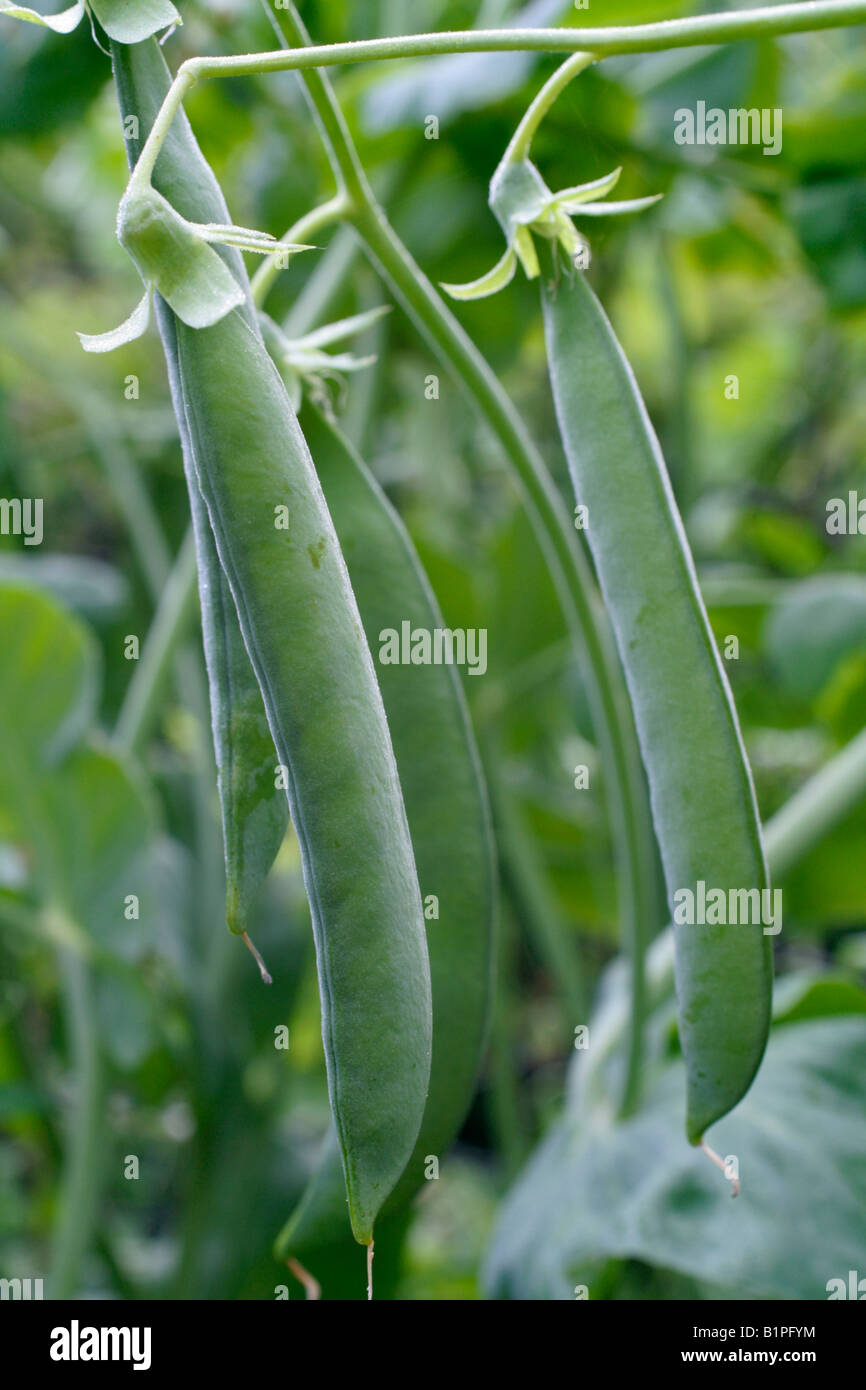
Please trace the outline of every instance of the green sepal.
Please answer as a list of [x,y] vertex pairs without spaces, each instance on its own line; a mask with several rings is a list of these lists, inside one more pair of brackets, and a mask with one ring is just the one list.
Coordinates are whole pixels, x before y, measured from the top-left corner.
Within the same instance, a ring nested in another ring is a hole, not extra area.
[[183,22],[179,13],[170,0],[88,0],[89,7],[108,36],[120,43],[131,44],[137,43]]
[[149,187],[143,190],[129,188],[120,205],[117,230],[118,238],[136,265],[145,283],[153,285],[183,322],[193,328],[210,327],[244,302],[244,291],[224,262],[195,225],[182,217],[160,193]]
[[655,203],[661,195],[608,204],[597,201],[613,190],[621,174],[621,168],[585,184],[572,186],[555,193],[550,190],[536,166],[528,157],[529,141],[514,138],[494,173],[490,183],[489,204],[505,235],[507,246],[505,254],[493,269],[479,279],[463,285],[442,284],[442,289],[454,299],[469,300],[492,295],[510,283],[519,261],[529,279],[537,279],[540,273],[539,259],[532,233],[559,242],[575,266],[584,269],[589,265],[590,251],[588,240],[572,225],[571,216],[606,216],[637,212]]
[[618,166],[609,174],[589,182],[564,189],[555,194],[552,203],[552,207],[570,213],[576,208],[595,199],[604,197],[614,189],[622,175],[622,166]]
[[513,247],[509,246],[500,261],[488,272],[474,281],[463,284],[442,283],[441,288],[453,299],[467,301],[483,298],[494,294],[509,284],[513,278],[517,267],[517,255]]
[[527,159],[500,163],[491,181],[489,195],[489,205],[500,224],[509,243],[513,245],[516,230],[520,227],[527,227],[542,219],[552,197],[549,189],[535,165]]
[[151,308],[152,292],[148,285],[141,300],[128,318],[116,328],[99,335],[77,334],[84,350],[91,353],[106,353],[137,339],[143,335],[149,324]]
[[8,0],[0,0],[0,14],[6,14],[11,18],[15,18],[48,28],[59,34],[68,34],[78,26],[84,14],[84,0],[79,0],[69,8],[57,14],[47,16],[27,7],[13,4]]
[[340,342],[365,330],[390,311],[390,306],[380,306],[371,310],[322,326],[299,338],[291,338],[266,314],[260,311],[259,322],[265,343],[287,387],[293,405],[299,410],[306,384],[313,399],[326,400],[325,381],[368,368],[377,360],[375,355],[358,356],[350,352],[328,353],[323,350],[324,346]]
[[540,267],[538,257],[530,230],[527,226],[520,226],[515,230],[514,249],[517,257],[529,280],[536,279],[540,273]]
[[76,0],[75,4],[57,14],[44,15],[29,7],[14,4],[9,0],[0,0],[0,13],[48,28],[59,34],[70,34],[80,23],[87,9],[91,10],[108,36],[120,43],[129,44],[137,43],[173,26],[182,24],[182,18],[170,0],[87,0]]
[[664,195],[658,194],[639,198],[608,203],[585,203],[570,209],[570,215],[577,216],[616,216],[641,211],[659,202]]
[[227,245],[256,254],[269,255],[278,252],[293,254],[317,248],[308,244],[288,243],[279,240],[271,234],[230,224],[204,223],[189,223],[204,240],[212,243]]

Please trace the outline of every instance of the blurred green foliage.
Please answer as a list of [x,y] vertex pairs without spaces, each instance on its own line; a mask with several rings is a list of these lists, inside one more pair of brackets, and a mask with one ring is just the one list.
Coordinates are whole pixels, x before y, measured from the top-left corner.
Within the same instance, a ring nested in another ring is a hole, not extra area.
[[[106,748],[130,677],[125,638],[144,635],[188,519],[176,431],[156,334],[102,359],[85,358],[75,336],[119,322],[137,295],[137,278],[113,236],[126,169],[108,62],[83,27],[68,39],[8,23],[0,47],[0,496],[44,498],[45,538],[39,550],[0,535],[0,727],[0,1274],[42,1275],[70,1259],[69,1164],[91,1048],[104,1107],[101,1140],[96,1244],[78,1251],[77,1291],[112,1297],[270,1298],[288,1275],[271,1261],[270,1244],[313,1165],[327,1110],[313,962],[296,845],[287,839],[252,932],[277,983],[270,993],[224,927],[219,832],[202,669],[194,632],[139,766]],[[558,100],[533,149],[552,188],[582,182],[623,164],[622,197],[666,194],[648,215],[593,224],[594,277],[638,376],[669,464],[719,641],[737,635],[740,657],[728,665],[765,817],[866,722],[866,558],[863,537],[827,534],[826,502],[866,487],[866,255],[863,166],[866,155],[866,35],[834,33],[612,60],[585,74]],[[425,398],[425,379],[440,369],[398,312],[370,331],[377,365],[333,388],[342,422],[405,517],[450,626],[488,628],[489,674],[467,685],[497,813],[504,888],[500,989],[487,1066],[457,1150],[421,1200],[402,1246],[376,1252],[380,1295],[475,1299],[500,1197],[560,1106],[572,1037],[619,942],[609,839],[586,699],[546,569],[515,489],[458,384],[442,377],[438,402]],[[553,60],[471,56],[340,70],[334,77],[371,176],[400,232],[432,280],[471,280],[501,255],[501,235],[486,206],[487,183],[513,128]],[[332,187],[297,80],[287,75],[204,84],[187,107],[238,223],[280,233]],[[589,1250],[598,1297],[729,1296],[743,1263],[674,1258],[666,1238],[634,1242],[619,1228],[595,1243],[576,1181],[550,1168],[550,1265],[528,1255],[539,1229],[515,1223],[512,1254],[495,1243],[490,1287],[524,1296],[559,1296]],[[864,969],[866,813],[860,808],[786,877],[780,971],[830,971],[849,989]],[[546,379],[536,289],[519,276],[505,294],[458,310],[462,322],[500,375],[569,499]],[[572,14],[563,0],[308,0],[303,18],[318,41],[513,21],[548,24]],[[279,278],[268,309],[287,324],[300,297],[321,323],[387,301],[347,234],[336,232]],[[273,46],[258,6],[241,0],[191,0],[165,50],[169,60]],[[782,108],[783,151],[676,146],[673,112],[697,104]],[[648,1113],[588,1167],[631,1189],[633,1159],[648,1148],[680,1143],[672,1059]],[[751,1105],[780,1103],[793,1173],[810,1123],[782,1097],[792,1070],[817,1055],[790,1025]],[[53,770],[30,737],[48,689],[75,710],[74,757]],[[40,606],[49,651],[17,667],[6,641],[24,606]],[[849,1021],[814,1024],[843,1081],[863,1041]],[[577,22],[610,24],[661,18],[653,0],[611,0]],[[756,1232],[758,1294],[774,1291],[790,1253]],[[77,981],[68,963],[87,961],[87,1028],[74,1027]],[[719,1219],[711,1169],[692,1194],[709,1224]],[[86,699],[61,658],[69,644],[87,653]],[[799,1018],[852,1012],[828,989]],[[341,1290],[363,1296],[362,1255],[339,1275]],[[537,1164],[574,1140],[562,1119]],[[667,1200],[685,1207],[677,1151]],[[590,765],[592,791],[574,795],[576,764]],[[141,892],[139,921],[124,918],[124,895]],[[15,824],[30,799],[38,833]],[[289,1025],[290,1049],[273,1048],[274,1028]],[[664,18],[705,8],[669,0]],[[439,139],[424,139],[426,116],[439,116]],[[127,1155],[139,1157],[139,1180],[124,1177]],[[20,841],[50,848],[22,860]],[[748,1151],[749,1104],[738,1113]]]

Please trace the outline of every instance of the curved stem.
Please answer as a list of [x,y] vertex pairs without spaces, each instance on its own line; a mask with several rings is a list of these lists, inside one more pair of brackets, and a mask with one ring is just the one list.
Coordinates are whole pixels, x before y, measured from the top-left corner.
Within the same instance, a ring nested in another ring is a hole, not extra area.
[[866,23],[866,0],[802,0],[798,3],[631,26],[588,29],[508,29],[457,31],[408,35],[327,45],[307,44],[291,51],[279,50],[261,54],[189,59],[181,66],[151,130],[130,182],[138,187],[149,182],[158,154],[171,123],[187,94],[198,81],[225,76],[251,75],[343,65],[365,61],[386,61],[414,57],[466,53],[525,51],[560,53],[585,53],[591,61],[607,56],[658,51],[681,47],[710,45]]
[[[571,638],[584,657],[582,662],[602,763],[610,771],[605,790],[621,884],[621,917],[632,969],[632,1029],[622,1103],[625,1114],[635,1106],[639,1092],[644,1010],[643,959],[646,943],[657,928],[656,857],[642,764],[620,667],[593,581],[589,563],[554,484],[510,400],[487,363],[392,228],[371,190],[327,75],[314,70],[304,79],[338,177],[347,189],[356,208],[350,219],[376,264],[424,338],[461,383],[501,445],[521,485],[529,515],[559,595]],[[270,17],[278,33],[285,32],[292,43],[303,45],[309,39],[293,5]]]
[[[328,201],[312,209],[298,220],[285,234],[282,240],[287,243],[304,242],[324,228],[349,216],[352,210],[352,203],[346,193],[341,191]],[[252,277],[251,289],[254,305],[261,307],[281,268],[281,254],[277,253],[266,258]]]
[[352,270],[360,250],[358,240],[350,227],[344,225],[337,232],[295,299],[282,323],[282,331],[288,339],[301,338],[316,325],[326,321],[325,317],[331,304],[342,288]]
[[561,65],[539,91],[521,119],[509,143],[502,161],[503,165],[521,160],[528,156],[532,140],[545,116],[560,94],[573,78],[597,60],[592,54],[578,52]]

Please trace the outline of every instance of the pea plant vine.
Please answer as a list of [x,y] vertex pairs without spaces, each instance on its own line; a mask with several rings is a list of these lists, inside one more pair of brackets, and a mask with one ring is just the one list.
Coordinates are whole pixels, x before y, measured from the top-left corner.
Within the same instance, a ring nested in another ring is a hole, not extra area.
[[[509,1198],[488,1257],[487,1286],[494,1295],[562,1298],[624,1253],[724,1284],[728,1267],[675,1261],[665,1226],[629,1245],[606,1210],[560,1236],[557,1213],[570,1204],[586,1214],[598,1176],[630,1151],[644,1211],[672,1204],[683,1181],[759,1204],[768,1195],[748,1108],[762,1077],[778,1086],[790,1059],[766,1051],[773,1021],[773,945],[780,928],[775,883],[866,795],[866,745],[861,734],[835,755],[763,827],[738,715],[664,459],[633,372],[595,291],[592,228],[600,218],[643,216],[662,195],[612,198],[622,170],[553,190],[532,154],[558,97],[604,60],[866,24],[863,0],[816,0],[624,27],[499,28],[314,44],[292,0],[261,0],[275,39],[272,52],[186,59],[172,77],[163,39],[182,19],[169,0],[82,0],[54,17],[0,0],[0,14],[70,33],[82,21],[109,52],[131,176],[118,208],[117,237],[142,279],[142,299],[117,329],[78,334],[87,353],[121,351],[157,320],[183,455],[191,526],[172,570],[159,576],[157,614],[122,704],[112,744],[125,757],[140,751],[200,609],[225,861],[227,926],[253,951],[269,1002],[285,985],[248,934],[252,910],[293,823],[313,925],[331,1124],[309,1184],[291,1212],[274,1212],[275,1252],[311,1297],[328,1296],[324,1254],[353,1240],[366,1249],[367,1297],[373,1297],[375,1249],[399,1241],[409,1206],[454,1141],[470,1109],[496,1009],[499,864],[515,831],[498,777],[496,735],[476,730],[454,661],[405,642],[455,640],[407,526],[338,422],[326,383],[371,364],[350,345],[388,313],[380,306],[328,324],[267,316],[268,296],[329,229],[348,228],[428,349],[453,377],[493,438],[519,492],[577,660],[596,744],[616,880],[620,950],[569,1074],[565,1112]],[[560,54],[490,174],[489,207],[506,241],[501,257],[469,283],[433,285],[387,218],[328,74],[347,65],[478,53]],[[333,186],[281,236],[235,224],[183,107],[201,83],[295,72],[331,169]],[[507,292],[518,274],[538,284],[546,366],[574,497],[564,493],[515,404],[450,307]],[[82,1195],[77,1223],[60,1236],[58,1290],[69,1289],[94,1210],[86,1173],[102,1088],[86,1025],[88,966],[77,963],[69,979],[82,1059],[92,1074],[72,1183]],[[808,1068],[811,1043],[794,1038],[789,1047]],[[835,1040],[836,1055],[863,1045],[860,1034]],[[706,1135],[729,1116],[732,1129],[711,1145]],[[242,252],[262,258],[250,277]]]

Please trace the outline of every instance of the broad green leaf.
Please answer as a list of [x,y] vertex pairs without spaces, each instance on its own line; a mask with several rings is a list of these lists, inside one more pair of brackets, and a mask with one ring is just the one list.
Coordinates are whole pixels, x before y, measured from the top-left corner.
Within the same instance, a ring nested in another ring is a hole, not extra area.
[[101,975],[96,984],[95,1005],[100,1035],[108,1055],[120,1070],[132,1070],[142,1062],[152,1049],[155,1035],[152,1003],[141,984],[127,974],[113,973]]
[[592,1299],[592,1266],[608,1258],[634,1258],[736,1291],[739,1297],[826,1300],[828,1281],[861,1267],[866,1231],[866,1018],[849,1017],[791,1024],[773,1031],[763,1067],[743,1103],[709,1132],[709,1141],[718,1153],[738,1160],[742,1190],[735,1202],[722,1174],[682,1139],[683,1069],[679,1062],[669,1065],[651,1090],[641,1113],[621,1125],[585,1125],[582,1134],[570,1115],[557,1122],[505,1201],[487,1263],[486,1282],[491,1297],[571,1300],[576,1285],[588,1282]]
[[82,929],[105,950],[133,957],[141,936],[140,922],[126,916],[125,905],[130,895],[145,899],[154,885],[148,859],[152,840],[152,806],[142,785],[111,751],[81,745],[81,739],[94,721],[99,669],[94,641],[82,624],[41,593],[4,584],[0,588],[0,642],[5,658],[0,678],[0,818],[5,836],[25,858],[30,871],[29,887],[41,910],[56,921],[47,933],[57,939],[78,940]]
[[99,664],[96,644],[87,629],[44,595],[16,584],[1,584],[0,589],[0,649],[4,654],[0,678],[0,802],[14,798],[18,781],[56,761],[79,741],[94,719],[99,679]]
[[854,574],[823,574],[790,586],[771,613],[765,626],[764,645],[770,660],[784,688],[798,698],[810,700],[820,693],[842,661],[853,654],[866,652],[866,577]]
[[13,4],[8,0],[0,0],[0,15],[5,14],[12,18],[16,18],[48,28],[59,34],[68,34],[74,30],[80,22],[84,13],[84,0],[80,0],[68,9],[53,15],[44,15],[30,8]]
[[[134,957],[141,941],[142,899],[152,899],[149,857],[152,846],[153,810],[148,793],[139,778],[109,749],[86,746],[74,751],[44,782],[39,792],[41,829],[54,836],[46,887],[62,899],[64,909],[106,950]],[[125,918],[125,899],[132,894],[139,899],[139,920]]]
[[181,17],[171,0],[89,0],[90,7],[108,36],[121,43],[128,44],[138,43],[174,25],[183,23]]
[[845,975],[829,975],[803,969],[779,978],[774,991],[773,1014],[775,1026],[812,1018],[827,1018],[831,1016],[866,1013],[866,989]]
[[[815,181],[793,188],[787,198],[787,209],[792,223],[834,309],[849,310],[861,308],[866,301],[866,258],[862,238],[851,236],[850,229],[861,225],[866,214],[866,196],[860,167],[862,159],[855,146],[856,176],[841,178],[816,177]],[[857,141],[862,140],[863,111],[854,109],[850,113],[858,132]],[[848,154],[838,143],[825,144],[820,148],[833,150],[835,167],[837,151],[841,160]]]

